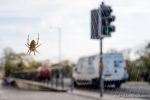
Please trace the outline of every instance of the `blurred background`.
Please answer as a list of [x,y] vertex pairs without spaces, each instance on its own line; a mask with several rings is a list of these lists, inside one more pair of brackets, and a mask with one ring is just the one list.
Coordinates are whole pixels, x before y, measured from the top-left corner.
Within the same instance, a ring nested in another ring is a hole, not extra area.
[[[59,77],[60,79],[64,78],[62,82],[66,79],[70,79],[69,84],[73,84],[72,82],[73,74],[80,58],[89,56],[99,54],[99,40],[93,40],[90,38],[91,30],[90,32],[91,13],[91,9],[98,8],[102,0],[36,0],[0,0],[0,79],[4,79],[8,77],[12,77],[22,79],[33,81],[43,81],[48,80],[55,76],[55,78]],[[146,84],[150,82],[150,27],[150,18],[150,0],[103,0],[107,5],[111,5],[113,9],[113,13],[116,17],[114,24],[116,27],[116,31],[113,33],[111,38],[106,38],[104,41],[103,50],[105,54],[110,53],[121,53],[123,56],[126,65],[125,69],[128,73],[127,86],[135,86],[129,82],[132,82]],[[28,49],[25,44],[27,43],[29,34],[30,43],[32,39],[33,40],[37,41],[39,32],[39,44],[42,44],[36,49],[40,52],[35,55],[33,53],[27,54]],[[130,89],[123,85],[120,90],[113,90],[120,93],[125,93],[124,90],[129,93]],[[150,88],[143,93],[138,94],[146,94],[150,93]],[[109,90],[105,93],[112,93],[112,90]],[[133,92],[131,93],[135,93],[137,89],[137,86]],[[144,86],[145,89],[150,86],[149,85]],[[88,88],[91,86],[82,86]],[[141,87],[144,85],[138,85]],[[140,89],[137,91],[141,91]]]

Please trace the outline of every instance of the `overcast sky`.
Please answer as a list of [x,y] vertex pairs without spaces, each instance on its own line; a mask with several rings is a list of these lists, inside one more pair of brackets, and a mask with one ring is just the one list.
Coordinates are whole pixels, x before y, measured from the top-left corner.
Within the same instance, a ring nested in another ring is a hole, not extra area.
[[[43,60],[45,59],[56,60],[58,59],[58,33],[59,35],[58,27],[60,27],[62,36],[61,37],[61,45],[62,59],[68,59],[72,61],[76,61],[80,57],[94,54],[99,53],[99,40],[90,40],[90,13],[91,9],[98,8],[100,3],[103,0],[0,0],[0,53],[2,54],[3,49],[7,47],[11,47],[14,51],[18,53],[22,52],[26,53],[27,51],[25,44],[27,40],[27,36],[29,33],[30,39],[36,39],[38,31],[40,34],[40,42],[42,45],[37,49],[40,53],[35,56],[31,55],[36,59]],[[117,50],[121,50],[129,48],[133,49],[145,43],[150,40],[150,0],[104,0],[107,5],[111,5],[113,9],[113,13],[116,17],[116,21],[113,23],[116,27],[116,32],[114,32],[111,38],[106,38],[104,41],[104,52],[114,47]],[[50,28],[51,26],[56,28]]]

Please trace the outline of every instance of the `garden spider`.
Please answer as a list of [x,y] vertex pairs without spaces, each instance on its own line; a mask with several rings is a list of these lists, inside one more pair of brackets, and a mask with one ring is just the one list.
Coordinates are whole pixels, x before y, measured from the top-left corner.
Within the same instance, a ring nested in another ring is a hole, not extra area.
[[28,48],[28,52],[26,53],[30,55],[32,51],[33,53],[34,51],[34,56],[36,51],[38,53],[39,53],[36,49],[42,44],[39,44],[39,33],[38,35],[37,42],[34,41],[36,40],[32,40],[29,45],[29,36],[28,34],[27,44],[25,44]]

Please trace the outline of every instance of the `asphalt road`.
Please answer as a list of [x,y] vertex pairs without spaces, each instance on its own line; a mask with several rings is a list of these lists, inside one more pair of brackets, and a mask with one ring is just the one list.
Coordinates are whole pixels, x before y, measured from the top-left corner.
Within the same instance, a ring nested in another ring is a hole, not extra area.
[[150,96],[150,84],[143,82],[138,82],[140,83],[134,82],[129,82],[124,84],[123,84],[121,88],[119,89],[113,89],[107,88],[105,92],[110,94],[110,93],[115,95],[122,94],[127,94],[140,95],[143,96],[141,95],[145,96],[143,95],[147,96],[145,95],[149,96],[148,95]]
[[[107,94],[105,95],[110,95],[114,97],[132,98],[140,98],[148,100],[150,100],[150,84],[146,82],[126,82],[128,83],[123,83],[121,87],[122,88],[117,88],[117,89],[112,86],[106,87],[104,89],[104,95]],[[85,91],[86,93],[86,91],[97,94],[99,93],[99,88],[94,86],[84,85],[86,86],[80,86],[73,89],[78,91],[82,90],[80,91]],[[64,87],[68,89],[71,89],[71,83],[70,79],[68,79],[64,80],[65,84],[64,82]],[[61,86],[60,81],[59,84],[58,82],[59,86]]]
[[[117,88],[117,89],[112,86],[106,87],[105,87],[104,91],[104,95],[107,94],[105,95],[110,95],[114,97],[132,98],[139,98],[147,100],[150,100],[150,84],[146,82],[126,82],[128,83],[123,83],[121,87],[122,88]],[[94,86],[84,85],[86,86],[80,86],[73,89],[79,91],[81,90],[82,91],[89,92],[97,94],[99,94],[99,88]],[[64,82],[64,87],[68,89],[70,89],[71,83],[70,79],[68,79],[64,80],[65,84]],[[60,82],[59,85],[60,86],[61,86]]]
[[[147,100],[150,100],[150,84],[149,84],[145,82],[129,82],[122,84],[121,88],[119,88],[117,89],[112,86],[108,87],[105,87],[104,92],[104,96],[105,94],[108,95],[113,95],[111,96],[116,97],[131,98],[139,98]],[[89,91],[93,93],[99,93],[99,89],[97,87],[91,86],[81,86],[74,89],[79,90]]]
[[[0,85],[0,100],[17,100],[15,99],[22,100],[56,100],[95,100],[92,98],[88,98],[88,94],[96,95],[99,94],[99,89],[95,87],[91,86],[82,86],[74,89],[76,92],[77,90],[80,95],[81,93],[80,91],[84,92],[84,93],[87,97],[79,95],[75,95],[69,93],[55,92],[33,91],[31,91],[18,89],[11,87],[4,87]],[[113,88],[115,87],[109,87],[105,88],[104,95],[105,95],[109,96],[110,100],[118,100],[114,98],[120,98],[118,99],[121,100],[123,100],[127,98],[130,100],[132,99],[136,100],[137,97],[140,100],[150,100],[150,84],[142,82],[129,82],[124,84],[118,89]],[[66,85],[64,86],[68,86],[70,85]],[[108,98],[105,100],[109,100]],[[0,82],[1,84],[1,80]],[[75,92],[73,93],[75,94]],[[111,98],[112,96],[113,98]]]

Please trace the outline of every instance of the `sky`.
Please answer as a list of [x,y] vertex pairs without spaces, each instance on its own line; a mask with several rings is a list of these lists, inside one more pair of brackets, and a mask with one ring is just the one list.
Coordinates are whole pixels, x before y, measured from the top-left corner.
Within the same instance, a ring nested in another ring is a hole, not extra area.
[[[43,60],[48,59],[52,61],[57,61],[59,54],[59,37],[61,33],[61,60],[65,60],[67,59],[71,61],[77,61],[79,57],[91,55],[99,53],[99,40],[94,40],[90,39],[90,11],[93,9],[98,8],[102,0],[0,0],[0,56],[2,56],[4,48],[8,47],[12,48],[15,52],[20,53],[20,52],[27,53],[28,48],[24,45],[27,43],[27,39],[28,33],[30,37],[30,41],[37,38],[37,32],[40,36],[40,41],[39,41],[42,45],[37,49],[40,53],[35,56],[32,54],[31,56],[35,59],[39,60]],[[110,49],[123,50],[128,48],[133,50],[144,45],[150,40],[150,33],[149,35],[150,30],[149,25],[150,27],[150,0],[103,0],[106,5],[112,5],[113,13],[116,17],[114,24],[117,30],[113,33],[111,38],[105,38],[104,40],[103,49],[105,53]]]

